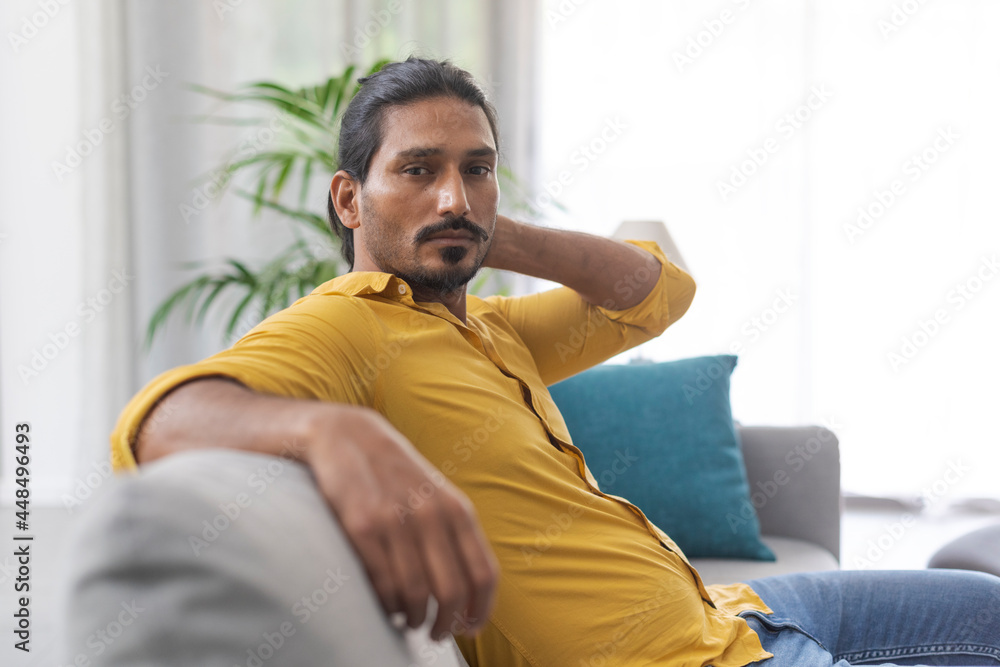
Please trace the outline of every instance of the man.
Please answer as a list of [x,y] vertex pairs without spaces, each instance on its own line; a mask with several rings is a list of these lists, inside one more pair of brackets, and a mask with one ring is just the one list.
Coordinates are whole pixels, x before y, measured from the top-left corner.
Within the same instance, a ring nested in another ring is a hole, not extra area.
[[[770,665],[828,664],[849,655],[860,662],[904,656],[975,654],[967,661],[1000,659],[1000,621],[995,616],[961,636],[979,609],[1000,601],[1000,579],[970,573],[881,578],[862,573],[784,577],[707,588],[676,545],[633,505],[599,491],[545,387],[660,334],[688,310],[695,284],[651,242],[615,242],[586,234],[536,228],[497,215],[499,145],[495,112],[469,74],[449,64],[411,58],[368,77],[344,114],[339,147],[340,168],[330,185],[329,212],[353,269],[258,326],[228,351],[159,376],[128,404],[112,437],[115,465],[125,469],[187,448],[223,447],[294,456],[307,464],[367,570],[375,593],[388,613],[403,612],[412,628],[423,623],[430,595],[440,603],[432,634],[446,634],[456,613],[469,621],[470,633],[457,638],[470,665],[744,665],[771,658]],[[466,296],[466,285],[483,265],[559,282],[564,288],[517,298]],[[569,522],[545,552],[528,560],[523,553],[557,517]],[[912,615],[895,624],[883,622],[890,611]],[[963,599],[939,602],[945,586]]]

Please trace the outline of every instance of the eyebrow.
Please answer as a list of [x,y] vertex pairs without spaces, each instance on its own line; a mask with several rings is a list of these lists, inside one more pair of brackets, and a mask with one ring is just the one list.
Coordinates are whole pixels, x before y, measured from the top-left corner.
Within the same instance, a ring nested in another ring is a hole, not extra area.
[[[444,152],[441,148],[423,147],[416,147],[398,152],[395,156],[396,159],[403,159],[420,158],[440,155]],[[497,156],[497,152],[494,148],[487,146],[470,150],[465,153],[466,157],[486,157],[493,158]]]

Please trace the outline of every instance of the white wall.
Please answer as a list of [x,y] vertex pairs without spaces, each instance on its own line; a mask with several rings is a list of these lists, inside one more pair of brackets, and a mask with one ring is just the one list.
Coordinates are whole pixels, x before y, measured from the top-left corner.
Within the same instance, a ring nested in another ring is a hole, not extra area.
[[[551,184],[562,169],[573,177],[559,198],[570,214],[553,213],[561,225],[608,235],[622,219],[665,219],[700,287],[694,304],[680,323],[642,351],[658,360],[730,352],[734,343],[743,345],[733,380],[733,411],[744,423],[832,423],[842,440],[845,488],[870,494],[918,494],[945,475],[954,459],[969,468],[948,495],[999,495],[1000,448],[994,422],[1000,358],[994,351],[1000,316],[1000,277],[991,281],[962,310],[948,292],[973,277],[985,257],[1000,253],[1000,204],[997,199],[1000,99],[1000,42],[995,38],[1000,6],[983,0],[958,0],[921,4],[899,0],[731,0],[656,2],[570,3],[551,0],[543,4],[542,94],[539,107],[540,179]],[[852,242],[844,228],[897,178],[905,189],[882,218]],[[949,319],[912,359],[899,366],[888,357],[939,308]],[[932,146],[939,130],[950,126],[960,137],[915,181],[904,165],[912,155]],[[718,188],[754,151],[757,155],[771,137],[777,150],[725,199]],[[578,151],[616,117],[627,127],[590,162]],[[815,86],[826,90],[799,128],[779,122],[809,99]],[[772,319],[771,307],[784,289],[794,294],[794,305]]]
[[[0,406],[0,437],[3,458],[0,497],[5,504],[12,502],[14,424],[27,421],[32,426],[32,499],[51,503],[72,481],[74,452],[65,443],[78,443],[84,416],[79,396],[82,389],[84,338],[104,313],[91,318],[80,306],[90,296],[83,283],[83,256],[78,250],[86,233],[81,214],[84,194],[80,175],[93,163],[88,159],[60,181],[52,167],[52,161],[63,162],[68,148],[82,139],[83,117],[79,93],[77,8],[71,3],[50,18],[41,13],[36,2],[19,1],[0,4],[0,20],[5,38],[0,51],[0,73],[5,101],[0,106],[0,273]],[[32,35],[15,49],[6,36],[9,31]],[[23,21],[33,19],[43,27],[25,29]],[[72,338],[65,333],[67,327],[78,334]],[[111,301],[109,309],[121,306]]]

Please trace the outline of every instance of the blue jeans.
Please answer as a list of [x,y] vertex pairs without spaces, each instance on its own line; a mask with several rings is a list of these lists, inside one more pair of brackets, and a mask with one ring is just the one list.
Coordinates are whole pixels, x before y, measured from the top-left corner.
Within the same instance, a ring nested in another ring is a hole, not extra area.
[[1000,665],[1000,577],[978,572],[955,570],[927,570],[923,571],[840,571],[783,575],[745,581],[775,613],[768,615],[753,611],[740,614],[760,637],[763,647],[775,657],[751,664],[766,667],[844,667],[855,665]]

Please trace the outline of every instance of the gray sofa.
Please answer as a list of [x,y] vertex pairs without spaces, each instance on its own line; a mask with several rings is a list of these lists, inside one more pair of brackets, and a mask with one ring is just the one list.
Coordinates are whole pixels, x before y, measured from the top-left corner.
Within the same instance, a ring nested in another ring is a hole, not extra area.
[[732,582],[793,572],[839,569],[841,517],[843,506],[840,490],[840,468],[839,443],[833,431],[818,426],[792,427],[737,426],[737,432],[740,439],[753,503],[757,510],[763,540],[778,557],[775,562],[716,559],[691,559],[706,584]]
[[[453,640],[437,644],[426,638],[427,626],[415,631],[401,631],[381,612],[364,572],[302,465],[284,459],[227,450],[206,450],[174,455],[144,467],[139,475],[114,479],[84,510],[70,539],[63,592],[62,663],[79,665],[81,656],[103,666],[206,665],[261,667],[265,665],[435,665],[449,667],[465,665]],[[779,558],[773,563],[710,559],[693,561],[707,583],[730,582],[788,572],[838,568],[840,530],[839,451],[835,434],[821,427],[782,428],[739,427],[750,484],[766,541]],[[790,472],[792,466],[801,466],[781,484],[775,483],[777,471]]]

